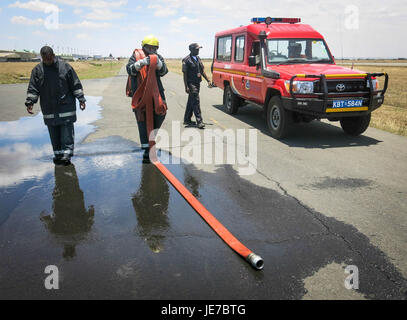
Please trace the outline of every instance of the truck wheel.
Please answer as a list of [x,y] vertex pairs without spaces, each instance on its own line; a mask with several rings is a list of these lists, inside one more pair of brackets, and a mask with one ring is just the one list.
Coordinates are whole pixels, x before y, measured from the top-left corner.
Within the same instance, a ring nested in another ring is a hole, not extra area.
[[371,118],[371,114],[369,113],[368,115],[355,117],[345,117],[340,120],[340,123],[342,128],[346,134],[353,136],[357,136],[361,134],[366,131],[366,130],[369,126]]
[[275,96],[270,99],[268,104],[266,122],[271,136],[277,139],[281,139],[285,137],[292,123],[292,117],[290,112],[283,107],[280,97]]
[[223,102],[224,100],[224,106],[228,114],[236,114],[241,104],[241,98],[234,93],[229,85],[225,87],[224,93],[224,97]]

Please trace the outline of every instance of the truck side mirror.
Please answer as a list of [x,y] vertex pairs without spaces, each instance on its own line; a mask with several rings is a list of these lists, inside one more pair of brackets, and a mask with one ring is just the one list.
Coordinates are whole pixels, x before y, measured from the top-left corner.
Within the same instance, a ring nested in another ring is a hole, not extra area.
[[256,66],[256,56],[249,56],[248,58],[248,62],[249,66]]

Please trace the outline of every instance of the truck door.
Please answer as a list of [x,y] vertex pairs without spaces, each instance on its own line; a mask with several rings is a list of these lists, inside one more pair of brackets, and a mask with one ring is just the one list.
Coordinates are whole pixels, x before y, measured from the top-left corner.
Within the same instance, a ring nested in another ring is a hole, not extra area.
[[233,72],[231,81],[231,85],[234,91],[240,96],[245,99],[248,99],[248,91],[246,87],[247,72],[245,62],[244,64],[245,58],[245,44],[246,42],[245,35],[238,35],[234,37],[233,52],[234,52],[233,65]]
[[257,102],[262,102],[261,91],[262,82],[263,80],[261,76],[260,57],[260,41],[253,41],[251,44],[250,55],[256,57],[256,66],[247,66],[248,75],[246,81],[246,89],[248,92],[248,98]]

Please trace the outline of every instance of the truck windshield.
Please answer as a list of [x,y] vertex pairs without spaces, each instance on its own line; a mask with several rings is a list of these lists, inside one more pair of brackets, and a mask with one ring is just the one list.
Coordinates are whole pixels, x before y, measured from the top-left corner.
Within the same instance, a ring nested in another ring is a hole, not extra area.
[[320,39],[267,39],[267,59],[269,64],[273,64],[316,63],[333,63],[333,60],[324,41]]

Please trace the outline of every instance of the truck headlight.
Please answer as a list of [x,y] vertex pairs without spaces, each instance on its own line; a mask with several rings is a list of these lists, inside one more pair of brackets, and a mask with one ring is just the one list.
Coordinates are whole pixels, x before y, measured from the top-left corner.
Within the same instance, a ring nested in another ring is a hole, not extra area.
[[[314,82],[310,81],[293,81],[293,92],[299,94],[312,94],[314,91]],[[289,93],[290,91],[290,81],[286,80],[285,83],[286,88]]]
[[[373,89],[377,91],[379,88],[379,80],[377,79],[372,79],[372,81]],[[370,88],[370,84],[368,80],[367,83],[367,88]]]

